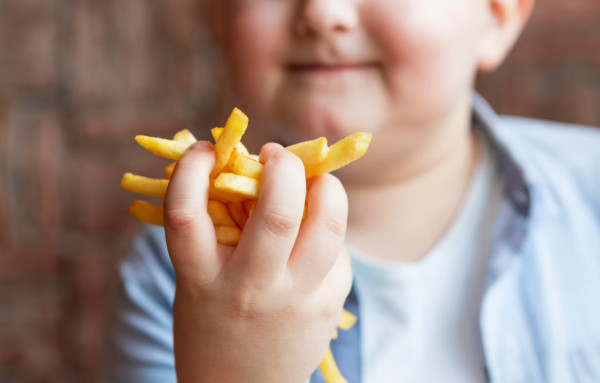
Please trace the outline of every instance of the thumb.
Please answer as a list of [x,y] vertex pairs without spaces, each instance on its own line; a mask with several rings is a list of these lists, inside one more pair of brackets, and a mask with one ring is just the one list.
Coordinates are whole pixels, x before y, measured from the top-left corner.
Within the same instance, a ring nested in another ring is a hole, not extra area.
[[206,141],[200,141],[191,146],[178,162],[169,184],[164,203],[164,221],[167,246],[172,263],[179,280],[185,280],[190,279],[195,285],[199,282],[212,280],[218,273],[220,269],[219,259],[217,253],[216,237],[212,222],[207,212],[207,206],[209,182],[209,175],[215,163],[215,156],[212,144]]

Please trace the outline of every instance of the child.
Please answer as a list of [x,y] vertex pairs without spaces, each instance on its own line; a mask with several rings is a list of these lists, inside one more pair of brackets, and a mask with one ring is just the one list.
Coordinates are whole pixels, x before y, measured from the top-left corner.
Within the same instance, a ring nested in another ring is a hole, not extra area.
[[[165,229],[148,227],[121,268],[124,287],[118,306],[108,380],[116,382],[323,382],[317,369],[344,307],[357,314],[359,322],[332,342],[334,356],[344,376],[351,382],[551,382],[600,381],[600,134],[588,129],[498,116],[473,91],[475,72],[494,70],[504,59],[529,17],[534,0],[215,0],[210,5],[213,28],[222,48],[239,107],[251,117],[249,133],[286,144],[325,135],[331,142],[359,130],[374,134],[366,157],[333,175],[321,176],[306,184],[301,162],[277,144],[264,145],[260,154],[264,167],[259,203],[236,249],[216,244],[213,227],[206,212],[207,182],[215,158],[210,144],[201,141],[183,156],[173,176],[165,202]],[[308,217],[300,228],[306,190]]]

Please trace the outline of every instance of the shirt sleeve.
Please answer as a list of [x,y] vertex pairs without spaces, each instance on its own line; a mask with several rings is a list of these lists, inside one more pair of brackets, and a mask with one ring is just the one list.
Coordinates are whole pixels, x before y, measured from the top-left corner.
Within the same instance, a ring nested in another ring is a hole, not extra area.
[[117,294],[114,314],[107,344],[105,364],[103,374],[103,381],[109,383],[143,382],[148,383],[168,383],[177,381],[174,366],[172,324],[172,311],[175,288],[175,274],[167,252],[163,229],[159,227],[147,227],[137,238],[130,254],[122,263],[119,268],[120,286]]

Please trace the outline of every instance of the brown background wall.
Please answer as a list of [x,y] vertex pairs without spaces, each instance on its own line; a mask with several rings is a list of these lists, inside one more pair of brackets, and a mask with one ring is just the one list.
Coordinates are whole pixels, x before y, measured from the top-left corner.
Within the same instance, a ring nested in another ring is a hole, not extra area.
[[[210,62],[214,55],[203,24],[197,0],[0,0],[0,382],[95,382],[100,362],[101,345],[106,329],[106,317],[115,283],[115,263],[127,250],[138,225],[125,211],[133,196],[117,188],[120,177],[125,170],[158,178],[163,162],[134,147],[132,136],[137,133],[166,136],[183,127],[209,127],[214,115],[225,116],[223,111],[216,111]],[[502,112],[600,126],[600,3],[596,0],[540,0],[533,20],[508,63],[499,72],[480,78],[479,90]]]

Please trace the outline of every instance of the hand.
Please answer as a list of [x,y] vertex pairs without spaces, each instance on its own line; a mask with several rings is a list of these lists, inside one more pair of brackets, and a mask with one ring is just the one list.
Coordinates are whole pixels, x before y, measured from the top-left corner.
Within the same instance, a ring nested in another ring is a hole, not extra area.
[[[233,248],[217,244],[214,229],[207,210],[209,175],[214,164],[214,153],[209,142],[199,142],[190,148],[179,161],[171,180],[165,201],[165,229],[168,249],[176,274],[176,293],[174,307],[174,343],[176,367],[179,383],[220,382],[301,383],[306,381],[324,356],[332,334],[341,316],[343,304],[351,286],[352,274],[348,255],[343,244],[347,218],[347,198],[341,183],[331,175],[320,176],[311,181],[307,190],[302,161],[277,144],[267,144],[261,149],[260,158],[264,166],[261,182],[261,191],[256,209],[246,224],[239,245]],[[307,192],[307,217],[300,227]]]

